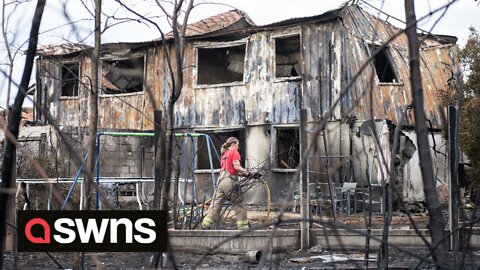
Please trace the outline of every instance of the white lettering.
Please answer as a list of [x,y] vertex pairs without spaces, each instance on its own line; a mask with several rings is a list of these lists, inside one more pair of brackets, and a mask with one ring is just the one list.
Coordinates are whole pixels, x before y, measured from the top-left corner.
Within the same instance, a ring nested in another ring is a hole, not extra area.
[[53,235],[54,240],[57,242],[61,244],[69,244],[75,241],[76,236],[75,231],[64,226],[62,225],[64,224],[69,227],[74,227],[75,225],[74,221],[72,219],[64,218],[60,218],[55,221],[54,226],[55,230],[60,233],[68,235],[68,237],[64,238],[61,235],[57,234]]
[[78,232],[80,237],[81,243],[88,243],[91,235],[93,232],[93,236],[95,240],[95,243],[102,243],[106,232],[109,220],[110,219],[102,219],[101,223],[100,228],[98,228],[97,223],[95,219],[88,219],[86,229],[84,226],[82,219],[75,219],[76,224],[78,228]]
[[124,225],[125,227],[125,243],[132,243],[133,241],[132,235],[133,233],[133,227],[132,223],[129,219],[125,218],[120,218],[122,219],[113,219],[110,221],[111,225],[110,234],[110,242],[112,243],[116,243],[118,242],[117,235],[117,229],[119,225]]
[[152,219],[148,218],[139,218],[135,223],[135,229],[139,232],[145,234],[149,235],[148,236],[147,238],[144,238],[140,235],[135,235],[134,237],[137,242],[143,244],[149,244],[154,242],[156,238],[156,234],[155,231],[149,228],[142,226],[142,224],[146,224],[150,227],[154,227],[155,223]]

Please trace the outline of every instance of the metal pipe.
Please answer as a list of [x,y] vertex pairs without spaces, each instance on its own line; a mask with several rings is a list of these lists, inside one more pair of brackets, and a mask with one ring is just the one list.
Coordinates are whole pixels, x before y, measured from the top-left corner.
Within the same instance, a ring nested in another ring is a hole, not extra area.
[[[218,152],[214,146],[213,150],[214,148],[214,153],[215,153],[217,158],[220,163],[221,161],[221,159],[219,154],[218,153]],[[213,147],[214,145],[214,144],[210,136],[206,134],[205,135],[208,139],[210,142]]]
[[100,135],[117,136],[123,136],[128,137],[126,136],[143,137],[153,137],[154,135],[154,133],[146,132],[117,132],[108,131],[104,132],[100,132],[98,134]]
[[211,170],[212,183],[214,190],[216,187],[216,183],[214,173],[213,163],[211,155],[210,142],[209,138],[210,138],[207,134],[203,135],[205,136],[207,145],[208,153],[209,157],[209,161]]
[[245,256],[245,261],[249,263],[255,263],[255,264],[259,262],[262,256],[262,251],[258,250],[254,250],[252,251],[248,251]]
[[136,196],[139,206],[139,210],[142,210],[142,205],[139,195],[139,182],[137,182],[135,186],[136,186]]
[[[27,201],[28,198],[29,200],[29,185],[27,184],[25,185],[26,193],[26,197],[27,197],[25,201]],[[25,211],[27,206],[28,206],[27,203],[25,203],[24,208]]]
[[196,141],[194,140],[192,140],[192,162],[191,166],[192,170],[192,185],[191,189],[192,195],[192,202],[197,203],[197,201],[195,197],[195,187],[196,183],[195,178],[195,173],[194,173],[196,168],[195,165],[195,159],[194,159],[196,148]]
[[[101,132],[100,131],[101,135],[115,136],[126,136],[145,137],[153,137],[155,133],[151,132],[119,132],[107,131],[105,132]],[[177,137],[184,137],[186,136],[197,137],[197,138],[205,134],[201,133],[174,133],[174,136]]]
[[142,144],[140,147],[140,177],[143,177],[144,175],[144,170],[145,164],[144,166],[145,160],[144,162],[145,156],[145,148]]
[[[72,185],[63,204],[62,205],[61,210],[63,210],[68,200],[71,195],[76,184],[83,169],[83,165],[82,167],[81,165],[76,175]],[[89,154],[85,155],[84,162],[87,160],[88,155]],[[81,199],[82,195],[82,193],[80,197]]]
[[47,210],[51,210],[52,193],[52,185],[49,185],[49,194],[47,202]]
[[[136,177],[104,177],[100,179],[100,184],[105,183],[119,183],[146,182],[152,182],[155,180],[151,177],[146,177],[142,178]],[[42,184],[53,183],[57,184],[66,183],[72,183],[74,182],[76,178],[58,178],[58,182],[55,178],[41,179],[43,178],[37,178],[33,179],[17,179],[17,181],[22,182],[24,182],[30,184]],[[83,183],[84,181],[83,177],[78,177],[78,181],[77,182]]]
[[[187,145],[188,139],[185,139],[184,142],[183,147],[184,145],[184,164],[183,162],[184,170],[184,180],[185,178],[188,182],[188,174],[187,170],[188,164],[187,166],[188,160],[188,156],[187,158],[188,152]],[[182,203],[183,210],[185,213],[185,205],[184,200],[185,202],[186,200],[186,196],[187,186],[184,182],[184,191],[183,195],[184,201],[183,200]]]
[[97,181],[96,190],[96,210],[99,210],[99,189],[98,191],[99,185],[100,167],[100,144],[100,139],[101,135],[105,132],[100,132],[98,133],[97,133],[96,154],[97,159],[95,165],[96,163],[96,183]]
[[[122,136],[145,137],[153,137],[155,133],[145,132],[121,132],[105,131],[103,132],[98,132],[97,135],[96,152],[97,150],[96,171],[96,179],[97,183],[96,192],[96,209],[98,210],[100,206],[99,203],[99,194],[98,187],[101,182],[106,183],[100,180],[100,166],[99,162],[100,152],[100,139],[102,135],[115,136]],[[213,163],[211,159],[211,152],[209,143],[211,142],[213,146],[213,143],[210,138],[207,134],[199,133],[175,133],[174,136],[179,137],[185,137],[185,136],[197,138],[201,136],[206,136],[207,140],[207,144],[209,155],[210,163],[212,170],[212,180],[215,187],[215,183],[213,169]],[[70,196],[83,169],[82,165],[76,175],[75,179],[72,186],[69,191],[61,209],[63,210]],[[216,150],[214,149],[218,159],[220,159]],[[84,161],[86,161],[88,154],[85,157]],[[117,181],[114,182],[117,183]]]
[[177,137],[186,137],[186,136],[198,138],[198,137],[206,135],[207,134],[199,133],[175,133],[174,135]]
[[83,195],[84,186],[83,182],[81,183],[80,184],[80,194],[79,205],[80,203],[79,208],[79,210],[82,210],[83,208],[83,198],[82,193]]

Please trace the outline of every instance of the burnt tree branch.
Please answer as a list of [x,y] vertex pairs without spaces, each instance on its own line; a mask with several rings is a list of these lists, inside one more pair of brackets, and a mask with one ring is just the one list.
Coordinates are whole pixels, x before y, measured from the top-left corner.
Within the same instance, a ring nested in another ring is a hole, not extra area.
[[[26,56],[25,64],[19,89],[9,116],[7,128],[14,136],[18,140],[19,127],[21,116],[21,111],[24,99],[25,99],[28,86],[33,68],[36,49],[38,41],[38,35],[46,0],[38,0],[32,23]],[[14,142],[7,140],[4,156],[2,171],[2,181],[0,184],[0,189],[4,189],[8,190],[15,187],[16,155],[16,146]],[[8,209],[8,202],[11,198],[11,194],[7,192],[0,192],[0,269],[3,269],[3,264],[5,248],[6,225],[6,221]]]
[[438,199],[428,138],[428,133],[424,108],[424,103],[423,92],[420,69],[420,54],[419,50],[420,44],[416,30],[416,17],[413,0],[405,0],[405,10],[407,26],[406,30],[409,46],[410,79],[411,89],[415,119],[415,129],[417,137],[420,165],[423,180],[425,197],[429,214],[429,228],[432,238],[432,242],[431,246],[438,246],[433,252],[434,263],[438,269],[443,269],[447,267],[447,246],[444,240],[445,231],[444,230],[444,222],[441,205]]

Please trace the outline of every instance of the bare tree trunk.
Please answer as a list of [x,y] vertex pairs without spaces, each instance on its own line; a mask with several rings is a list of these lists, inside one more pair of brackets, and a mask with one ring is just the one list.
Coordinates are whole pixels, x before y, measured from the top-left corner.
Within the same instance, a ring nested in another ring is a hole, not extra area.
[[[21,113],[22,105],[26,96],[27,91],[33,67],[35,54],[38,40],[38,34],[46,0],[38,0],[32,23],[29,40],[24,69],[18,93],[17,94],[8,121],[8,128],[7,132],[11,132],[15,139],[18,138],[20,119],[21,121]],[[6,221],[8,209],[8,201],[10,200],[14,193],[8,192],[15,187],[16,183],[15,177],[16,167],[16,143],[10,140],[7,140],[2,169],[2,181],[0,184],[0,269],[3,269],[3,264],[5,248]]]
[[91,173],[85,175],[86,183],[85,182],[86,206],[86,210],[91,210],[92,194],[92,186],[94,185],[94,181],[93,177],[94,173],[96,157],[96,145],[98,118],[98,112],[99,76],[98,78],[100,56],[99,54],[101,42],[101,10],[102,0],[95,0],[95,42],[92,54],[91,73],[91,84],[89,96],[89,101],[88,105],[89,109],[88,122],[89,123],[88,128],[89,135],[88,140],[88,148],[87,171]]
[[5,45],[5,49],[6,49],[9,62],[8,79],[7,87],[6,106],[6,114],[5,119],[8,119],[9,111],[9,103],[11,92],[12,79],[13,71],[14,59],[10,50],[10,46],[7,34],[6,23],[7,18],[5,16],[5,11],[6,5],[5,0],[4,0],[2,6],[2,33],[4,40]]
[[[400,140],[400,130],[403,123],[404,114],[402,113],[394,132],[394,138],[393,145],[391,149],[391,157],[389,167],[389,178],[391,183],[385,183],[383,204],[384,202],[384,219],[382,236],[382,240],[378,253],[378,263],[377,265],[379,269],[388,269],[389,246],[388,248],[389,229],[392,219],[392,198],[393,194],[392,190],[396,190],[394,186],[396,177],[397,177],[395,167],[394,169],[396,156],[399,148]],[[381,161],[385,163],[385,160]]]
[[444,228],[445,226],[441,206],[437,196],[436,183],[434,176],[429,144],[428,139],[428,133],[426,123],[426,116],[424,111],[423,92],[421,80],[420,65],[419,42],[416,30],[416,17],[413,0],[405,0],[406,25],[407,25],[406,33],[409,41],[410,75],[411,90],[413,99],[413,104],[415,120],[415,130],[417,134],[417,140],[419,153],[420,165],[423,180],[425,197],[429,214],[429,228],[432,239],[433,257],[437,269],[442,269],[447,268],[447,248]]
[[[174,130],[174,107],[176,102],[180,96],[183,85],[183,66],[184,44],[183,40],[190,11],[192,10],[194,0],[187,1],[188,6],[184,12],[184,20],[182,25],[178,21],[178,17],[182,12],[182,6],[184,1],[175,2],[171,15],[164,9],[160,1],[156,1],[158,6],[162,9],[167,16],[171,18],[174,48],[174,67],[170,64],[171,59],[168,60],[171,80],[172,82],[170,96],[168,102],[165,118],[166,118],[166,139],[165,143],[166,147],[166,164],[164,173],[163,184],[164,188],[162,191],[160,202],[160,209],[168,211],[168,197],[171,183],[173,164],[173,152]],[[158,267],[157,263],[159,262],[160,252],[153,257],[154,267]],[[176,269],[175,259],[170,251],[168,255],[173,264],[173,268]],[[165,55],[169,55],[168,51],[169,47],[164,44]],[[162,38],[164,34],[160,31]],[[174,213],[177,209],[173,209]],[[168,238],[168,231],[167,233],[167,240]]]
[[155,128],[154,126],[155,149],[154,153],[155,159],[155,171],[154,192],[153,209],[160,210],[161,193],[163,189],[164,183],[164,177],[166,165],[165,140],[166,140],[162,120],[162,112],[159,110],[154,110],[154,116]]
[[173,146],[173,135],[174,131],[173,129],[174,115],[173,111],[174,101],[172,105],[171,98],[167,108],[167,118],[166,141],[166,167],[164,175],[163,183],[165,187],[162,194],[160,206],[160,210],[168,210],[168,196],[171,184],[171,179],[173,164],[172,160],[173,150],[172,152]]
[[[85,184],[85,210],[91,210],[92,196],[92,188],[94,184],[94,175],[96,156],[96,143],[98,119],[98,108],[99,64],[100,54],[99,54],[101,42],[101,10],[102,0],[95,0],[95,24],[94,35],[95,37],[94,46],[91,58],[91,81],[88,104],[88,135],[87,148],[88,150],[87,155],[86,169],[84,174]],[[74,269],[82,269],[84,264],[84,253],[82,252],[81,254],[77,253],[74,255],[73,266]],[[96,190],[98,193],[98,186],[96,186]]]
[[167,151],[166,156],[167,160],[167,164],[165,176],[165,189],[166,191],[161,204],[161,209],[165,209],[168,198],[168,194],[170,187],[171,177],[173,166],[173,152],[174,130],[174,106],[180,95],[183,87],[183,42],[178,29],[177,19],[178,13],[181,7],[181,4],[175,7],[175,11],[173,13],[172,23],[173,23],[172,27],[174,36],[175,60],[175,64],[172,79],[173,82],[170,96],[167,108],[167,136],[166,141]]

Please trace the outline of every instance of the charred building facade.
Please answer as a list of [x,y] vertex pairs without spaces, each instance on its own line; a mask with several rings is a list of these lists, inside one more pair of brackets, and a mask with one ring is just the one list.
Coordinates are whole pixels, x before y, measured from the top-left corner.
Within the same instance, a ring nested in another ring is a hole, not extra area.
[[[297,18],[262,26],[256,26],[245,13],[236,10],[214,16],[188,26],[185,39],[185,52],[183,62],[184,86],[175,107],[175,132],[196,132],[209,134],[217,148],[231,135],[241,140],[241,151],[247,169],[264,165],[269,170],[265,177],[271,189],[274,202],[289,195],[293,175],[300,163],[299,120],[299,109],[307,109],[309,141],[314,142],[307,162],[310,182],[325,182],[328,176],[339,185],[345,182],[356,182],[359,188],[369,183],[380,185],[378,136],[384,123],[392,129],[403,115],[399,176],[397,180],[406,201],[423,200],[423,191],[418,159],[415,151],[416,137],[412,129],[415,124],[413,112],[404,109],[411,104],[407,37],[401,29],[371,15],[356,5],[349,5],[313,17]],[[101,48],[101,79],[99,102],[99,130],[153,131],[153,113],[155,109],[164,110],[170,94],[169,69],[163,44],[171,51],[173,47],[172,37],[167,34],[165,40],[155,40],[151,42],[103,44]],[[87,105],[91,64],[90,47],[77,45],[52,45],[38,49],[35,121],[50,124],[44,113],[48,112],[59,125],[80,140],[87,132]],[[426,114],[432,131],[431,140],[437,179],[442,180],[446,177],[445,155],[437,154],[446,152],[440,130],[444,124],[443,109],[437,91],[448,89],[449,81],[458,69],[457,45],[455,37],[418,34],[421,41],[421,65]],[[101,156],[102,167],[116,166],[133,168],[121,171],[122,175],[152,175],[152,139],[135,139],[131,147],[119,150],[114,140],[105,142],[112,155]],[[199,139],[190,147],[195,147],[194,170],[199,199],[211,195],[213,190],[208,152],[204,146],[206,139]],[[250,191],[249,201],[255,203],[264,199],[262,187]],[[145,160],[140,169],[138,163],[128,163],[128,154],[123,158],[115,151],[127,151],[132,159]],[[328,125],[319,133],[313,132],[317,124],[326,118]],[[106,174],[114,175],[119,170],[108,170]],[[214,159],[216,169],[219,162]]]

